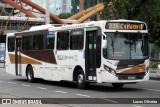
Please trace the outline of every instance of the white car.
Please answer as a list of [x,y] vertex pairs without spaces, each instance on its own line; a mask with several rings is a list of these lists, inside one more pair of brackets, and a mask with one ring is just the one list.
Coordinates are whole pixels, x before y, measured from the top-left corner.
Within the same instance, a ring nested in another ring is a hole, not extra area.
[[0,62],[4,62],[5,61],[5,57],[3,56],[0,57]]

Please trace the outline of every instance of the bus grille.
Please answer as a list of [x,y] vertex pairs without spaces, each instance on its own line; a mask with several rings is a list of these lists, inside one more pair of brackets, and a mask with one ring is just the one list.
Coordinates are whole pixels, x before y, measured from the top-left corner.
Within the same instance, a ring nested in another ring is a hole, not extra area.
[[132,75],[124,74],[117,74],[118,79],[121,80],[132,80],[143,79],[145,75],[145,73],[140,73],[142,74],[130,74]]

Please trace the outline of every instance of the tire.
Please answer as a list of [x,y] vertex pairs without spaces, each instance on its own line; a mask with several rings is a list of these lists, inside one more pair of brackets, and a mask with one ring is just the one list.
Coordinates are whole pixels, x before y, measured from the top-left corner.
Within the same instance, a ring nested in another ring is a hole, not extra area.
[[27,78],[27,81],[32,83],[33,81],[34,83],[34,75],[32,66],[28,66],[26,70],[27,74],[26,73]]
[[125,85],[122,83],[112,83],[112,86],[116,89],[120,89]]
[[86,84],[85,80],[85,76],[83,72],[83,70],[79,70],[77,76],[76,81],[77,79],[76,83],[77,81],[77,87],[80,89],[85,89],[87,84]]

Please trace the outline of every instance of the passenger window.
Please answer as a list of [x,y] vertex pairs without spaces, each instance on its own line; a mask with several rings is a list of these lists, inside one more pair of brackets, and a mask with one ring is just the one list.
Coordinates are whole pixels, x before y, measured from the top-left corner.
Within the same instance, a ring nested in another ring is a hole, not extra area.
[[15,49],[15,38],[13,37],[9,37],[8,40],[8,50],[9,52],[13,52]]
[[73,50],[79,50],[83,49],[84,37],[84,31],[82,30],[73,30],[72,32],[71,30],[70,41],[70,49]]
[[69,31],[66,31],[62,32],[58,32],[57,35],[57,49],[60,50],[68,50],[69,46]]
[[25,36],[23,37],[22,48],[24,50],[32,50],[33,44],[32,40],[32,36]]
[[54,49],[54,45],[55,35],[53,34],[48,34],[47,37],[46,44],[46,48],[49,49]]
[[33,38],[33,50],[43,50],[43,35],[41,34],[37,35],[34,35]]

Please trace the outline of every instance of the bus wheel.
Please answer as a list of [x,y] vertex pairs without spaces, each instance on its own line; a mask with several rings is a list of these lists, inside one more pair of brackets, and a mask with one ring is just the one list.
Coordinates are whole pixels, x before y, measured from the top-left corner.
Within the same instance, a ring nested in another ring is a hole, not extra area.
[[122,88],[124,84],[122,83],[112,83],[112,86],[117,89],[118,89]]
[[33,82],[34,81],[34,77],[33,68],[30,66],[28,66],[26,71],[27,73],[27,81],[29,82]]
[[77,87],[80,89],[85,89],[86,87],[85,77],[83,71],[81,70],[79,70],[77,77]]

